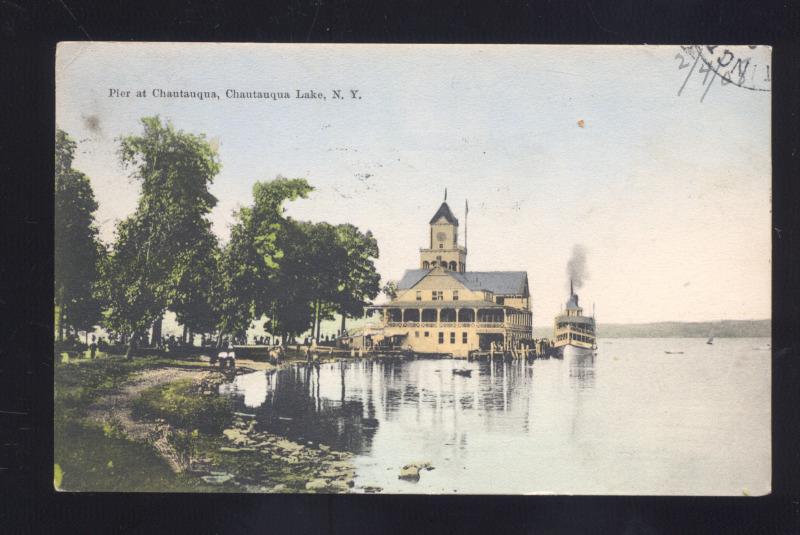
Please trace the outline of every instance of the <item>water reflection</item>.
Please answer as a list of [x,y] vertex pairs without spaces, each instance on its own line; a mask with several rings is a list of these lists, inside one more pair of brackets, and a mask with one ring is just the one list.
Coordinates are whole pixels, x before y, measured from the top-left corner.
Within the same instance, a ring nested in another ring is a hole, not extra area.
[[568,359],[569,363],[569,375],[572,386],[580,389],[593,388],[595,384],[595,362],[596,356],[594,352],[583,352],[574,354]]
[[451,360],[417,359],[406,361],[394,359],[329,362],[316,367],[297,365],[276,371],[251,373],[237,377],[234,382],[221,387],[221,392],[233,396],[238,409],[256,413],[258,427],[304,442],[320,442],[358,453],[368,453],[381,422],[412,420],[413,425],[429,427],[445,434],[443,442],[465,448],[467,444],[466,430],[477,425],[488,430],[527,431],[530,417],[530,394],[535,365],[519,361],[468,362]]
[[[256,414],[257,426],[298,441],[327,444],[335,448],[354,452],[359,484],[382,486],[385,492],[484,493],[558,492],[563,493],[718,493],[746,481],[757,487],[761,473],[769,474],[769,353],[754,351],[769,340],[724,341],[708,347],[703,340],[617,340],[598,354],[567,354],[563,360],[470,362],[446,359],[378,360],[346,360],[308,369],[303,365],[239,376],[220,390],[232,396],[237,410]],[[401,465],[424,460],[436,467],[414,485],[396,478]],[[707,448],[714,443],[737,444],[735,449]],[[685,354],[664,356],[664,347],[681,350]],[[743,426],[756,431],[741,434]],[[743,404],[742,392],[748,392],[747,402]]]

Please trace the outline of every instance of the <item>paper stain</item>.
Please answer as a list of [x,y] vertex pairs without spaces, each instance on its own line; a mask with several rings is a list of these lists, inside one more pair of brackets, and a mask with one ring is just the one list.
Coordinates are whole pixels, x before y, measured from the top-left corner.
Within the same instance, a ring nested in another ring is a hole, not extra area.
[[84,125],[89,131],[95,134],[101,134],[101,125],[100,119],[97,115],[93,114],[92,115],[84,116],[82,117]]
[[577,124],[580,128],[584,128],[585,124],[585,121],[582,119],[578,121]]

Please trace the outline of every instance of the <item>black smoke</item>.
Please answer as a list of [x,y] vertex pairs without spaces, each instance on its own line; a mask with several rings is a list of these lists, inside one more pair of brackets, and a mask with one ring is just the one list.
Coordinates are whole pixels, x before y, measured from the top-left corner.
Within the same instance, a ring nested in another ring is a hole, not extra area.
[[581,288],[588,277],[587,269],[586,250],[582,245],[576,244],[573,248],[572,255],[567,264],[567,274],[573,285],[575,290],[577,290]]

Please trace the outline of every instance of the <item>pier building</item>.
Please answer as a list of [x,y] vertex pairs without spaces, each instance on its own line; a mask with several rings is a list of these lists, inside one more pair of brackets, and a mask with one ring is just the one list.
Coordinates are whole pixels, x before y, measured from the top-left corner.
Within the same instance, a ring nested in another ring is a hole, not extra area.
[[526,271],[467,271],[467,247],[458,243],[459,222],[445,200],[429,222],[430,232],[428,246],[420,249],[419,268],[407,270],[398,284],[396,296],[387,304],[370,307],[373,312],[380,314],[381,328],[374,341],[384,340],[396,347],[405,347],[417,353],[448,354],[458,357],[466,357],[470,351],[489,350],[492,345],[498,350],[509,350],[531,345],[533,325],[530,307],[530,288]]

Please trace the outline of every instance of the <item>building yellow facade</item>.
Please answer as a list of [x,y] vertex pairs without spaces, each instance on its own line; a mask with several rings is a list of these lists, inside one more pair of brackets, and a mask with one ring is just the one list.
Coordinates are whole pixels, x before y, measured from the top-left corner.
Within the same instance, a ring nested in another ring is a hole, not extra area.
[[397,294],[390,303],[370,308],[381,315],[381,333],[375,337],[375,342],[404,347],[418,353],[437,354],[451,354],[457,357],[467,357],[470,351],[489,350],[492,345],[499,351],[531,345],[533,324],[530,309],[530,294],[527,273],[523,271],[503,272],[467,272],[467,248],[458,244],[458,221],[445,201],[430,221],[430,242],[428,247],[420,249],[420,263],[418,269],[407,270],[398,284]]

